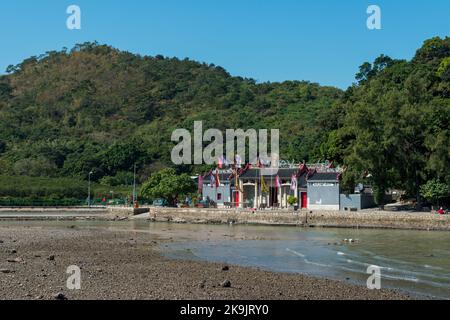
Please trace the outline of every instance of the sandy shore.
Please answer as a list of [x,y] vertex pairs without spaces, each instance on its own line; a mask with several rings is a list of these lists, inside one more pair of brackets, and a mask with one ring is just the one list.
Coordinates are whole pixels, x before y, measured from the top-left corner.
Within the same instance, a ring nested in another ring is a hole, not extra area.
[[[168,243],[175,240],[171,234],[162,233],[148,234],[118,231],[114,229],[83,229],[73,226],[50,229],[36,227],[16,226],[8,227],[0,226],[0,299],[55,299],[55,295],[61,292],[69,299],[257,299],[407,299],[408,296],[389,290],[371,291],[363,287],[341,282],[298,275],[268,272],[256,269],[230,266],[228,271],[222,270],[224,265],[211,263],[171,260],[163,257],[161,252]],[[81,269],[82,289],[71,291],[66,288],[66,281],[69,276],[66,271],[69,265],[78,265]],[[220,284],[229,279],[232,287],[224,287]]]

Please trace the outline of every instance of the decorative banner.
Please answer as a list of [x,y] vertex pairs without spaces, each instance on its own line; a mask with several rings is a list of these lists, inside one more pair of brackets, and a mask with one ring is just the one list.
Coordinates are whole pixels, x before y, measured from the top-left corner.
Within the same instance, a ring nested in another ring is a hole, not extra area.
[[281,184],[279,176],[277,174],[275,181],[275,185],[277,188],[281,188]]
[[292,191],[296,191],[298,187],[298,182],[297,177],[294,173],[294,175],[292,175],[291,182],[291,189]]
[[240,155],[236,155],[235,158],[235,163],[237,168],[241,168],[242,164],[242,159]]
[[204,179],[202,175],[199,175],[198,182],[198,193],[201,194],[202,194],[203,190],[203,187]]
[[266,184],[264,177],[265,176],[261,174],[261,187],[262,193],[263,193],[267,194],[269,191],[269,190]]
[[220,187],[221,183],[219,173],[216,169],[215,178],[215,184],[216,188]]
[[235,187],[237,191],[242,192],[243,192],[243,188],[241,188],[239,180],[239,176],[237,172],[235,178]]
[[216,179],[214,174],[212,173],[211,172],[210,179],[210,186],[212,187],[216,186]]

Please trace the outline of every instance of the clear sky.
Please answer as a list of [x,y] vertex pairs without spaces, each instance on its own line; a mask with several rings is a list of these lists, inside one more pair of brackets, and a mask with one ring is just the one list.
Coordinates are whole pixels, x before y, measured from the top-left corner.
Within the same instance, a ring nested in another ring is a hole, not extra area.
[[[40,0],[2,0],[0,4],[0,71],[4,72],[8,65],[19,63],[25,58],[65,47],[71,48],[76,43],[95,40],[125,50],[144,55],[157,55],[185,57],[222,66],[233,75],[253,78],[259,81],[305,80],[345,88],[353,82],[359,65],[374,58],[383,53],[395,58],[410,59],[425,39],[435,36],[450,36],[450,0],[280,0]],[[374,4],[381,8],[382,30],[370,30],[366,27],[367,7]],[[67,7],[74,4],[81,8],[81,30],[67,30]]]

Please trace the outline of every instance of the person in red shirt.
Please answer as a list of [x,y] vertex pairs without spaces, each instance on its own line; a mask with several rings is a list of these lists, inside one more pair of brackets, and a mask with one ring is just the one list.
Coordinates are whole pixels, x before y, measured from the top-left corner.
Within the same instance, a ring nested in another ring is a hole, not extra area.
[[445,210],[444,212],[443,207],[439,207],[441,208],[436,212],[441,215],[445,214]]

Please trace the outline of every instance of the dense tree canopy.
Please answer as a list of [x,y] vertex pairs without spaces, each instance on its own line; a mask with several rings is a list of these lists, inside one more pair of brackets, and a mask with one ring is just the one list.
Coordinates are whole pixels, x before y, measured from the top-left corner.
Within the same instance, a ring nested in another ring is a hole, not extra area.
[[435,178],[450,185],[450,138],[449,125],[450,121],[449,68],[448,62],[450,55],[450,37],[445,39],[435,38],[427,40],[411,62],[396,60],[381,55],[373,64],[367,63],[362,65],[356,77],[359,82],[347,90],[345,98],[340,101],[341,125],[329,133],[328,138],[322,149],[328,157],[346,165],[349,169],[343,177],[350,190],[355,182],[366,181],[374,185],[379,203],[383,201],[383,195],[388,188],[398,188],[407,191],[409,195],[419,196],[420,186],[428,180]]

